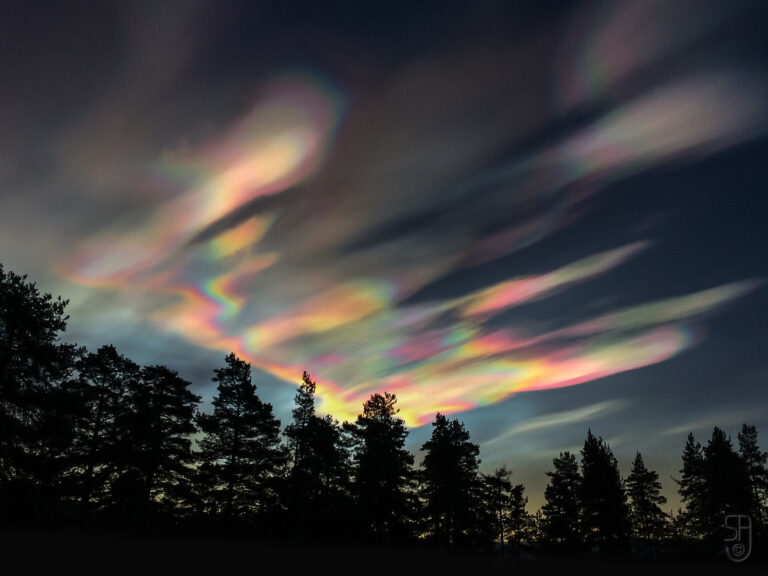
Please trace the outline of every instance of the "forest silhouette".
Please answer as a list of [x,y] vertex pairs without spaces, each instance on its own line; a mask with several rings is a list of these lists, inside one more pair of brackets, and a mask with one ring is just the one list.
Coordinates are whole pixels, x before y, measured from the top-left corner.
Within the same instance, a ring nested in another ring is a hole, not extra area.
[[404,447],[409,431],[400,417],[395,393],[372,394],[353,423],[316,413],[314,380],[308,371],[301,376],[290,423],[283,427],[270,404],[259,399],[249,364],[231,352],[211,376],[217,387],[210,412],[200,411],[201,399],[177,372],[163,365],[140,366],[108,344],[94,351],[60,340],[67,323],[66,300],[40,291],[34,282],[0,266],[0,528],[16,543],[41,531],[58,534],[87,534],[104,539],[110,535],[184,538],[254,547],[274,546],[366,550],[371,547],[428,554],[459,554],[525,564],[548,558],[663,560],[723,560],[728,530],[723,521],[727,515],[745,515],[751,520],[751,563],[765,560],[768,493],[768,455],[759,448],[756,426],[743,423],[735,445],[725,431],[716,426],[704,445],[688,434],[676,480],[682,506],[675,514],[664,513],[659,477],[637,452],[628,477],[622,477],[610,446],[589,429],[579,454],[563,451],[553,460],[541,509],[529,514],[524,488],[505,465],[489,473],[480,472],[480,450],[461,421],[437,413],[420,462]]

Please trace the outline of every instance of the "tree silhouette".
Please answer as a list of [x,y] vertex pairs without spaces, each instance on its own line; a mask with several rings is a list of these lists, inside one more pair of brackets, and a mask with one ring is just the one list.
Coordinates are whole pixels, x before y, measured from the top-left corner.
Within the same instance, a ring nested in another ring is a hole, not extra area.
[[395,395],[386,392],[373,394],[363,405],[363,413],[359,415],[354,423],[345,423],[344,427],[350,436],[353,459],[353,492],[359,525],[364,534],[380,542],[403,541],[411,536],[411,517],[415,499],[410,492],[413,476],[412,468],[415,457],[404,448],[408,432],[403,420],[396,416],[399,410],[395,406],[397,400]]
[[546,473],[550,480],[545,490],[545,503],[542,507],[543,531],[548,542],[568,548],[572,548],[576,546],[582,541],[581,512],[582,479],[575,456],[568,451],[560,453],[559,457],[553,459],[554,470]]
[[[140,366],[107,345],[93,353],[58,340],[66,326],[65,301],[40,292],[33,282],[0,267],[0,524],[42,526],[95,521],[102,528],[204,526],[258,528],[310,540],[357,536],[380,542],[436,541],[447,547],[500,544],[501,550],[522,543],[571,551],[585,543],[602,550],[618,550],[630,531],[642,544],[639,549],[657,555],[678,544],[692,551],[721,550],[725,515],[748,513],[755,527],[754,541],[764,546],[768,484],[768,454],[759,449],[756,426],[742,424],[737,453],[725,431],[716,427],[704,448],[689,433],[683,452],[678,489],[685,509],[665,517],[658,474],[647,468],[639,451],[623,484],[611,448],[589,430],[581,454],[581,467],[572,453],[563,451],[553,462],[542,508],[529,516],[522,484],[512,485],[507,467],[479,475],[480,452],[463,423],[437,413],[430,438],[421,447],[425,454],[418,475],[413,470],[413,455],[404,448],[408,431],[398,412],[394,393],[372,394],[354,423],[341,425],[329,415],[318,416],[315,406],[316,383],[306,371],[296,394],[292,422],[283,430],[287,446],[281,445],[280,424],[269,405],[258,398],[248,363],[229,353],[224,367],[213,371],[217,389],[212,413],[195,412],[201,398],[190,391],[191,383],[164,365]],[[664,547],[649,546],[668,534]]]
[[602,549],[612,549],[626,541],[629,534],[629,513],[624,490],[616,459],[606,442],[600,437],[595,437],[589,429],[582,452],[581,464],[582,474],[581,495],[583,530],[588,543],[598,546]]
[[218,383],[212,414],[198,413],[196,420],[204,435],[199,444],[200,474],[198,478],[206,483],[204,494],[206,510],[230,522],[240,519],[253,520],[256,515],[266,512],[275,504],[275,478],[284,464],[285,456],[280,444],[280,422],[274,417],[271,405],[260,400],[251,379],[251,366],[232,353],[226,357],[226,367],[215,370],[213,381]]
[[341,431],[337,421],[330,416],[318,417],[315,411],[315,397],[316,383],[305,370],[296,397],[292,423],[283,431],[288,440],[288,448],[292,463],[288,474],[286,502],[291,518],[291,531],[305,536],[323,534],[322,529],[331,527],[341,530],[342,516],[348,509],[348,479],[349,473],[346,450],[341,441]]
[[681,478],[677,482],[681,501],[685,506],[685,510],[681,512],[679,520],[680,528],[687,537],[697,537],[703,534],[705,530],[704,521],[705,511],[706,483],[704,463],[704,454],[700,443],[696,441],[693,434],[689,433],[683,450],[682,461]]
[[426,512],[430,519],[430,531],[433,538],[442,545],[450,547],[468,544],[475,540],[478,529],[476,521],[479,507],[479,445],[470,442],[470,435],[462,423],[455,419],[449,421],[443,414],[437,412],[433,425],[432,435],[421,447],[425,454],[421,469],[422,489],[426,503]]
[[716,426],[713,430],[712,436],[703,450],[704,490],[704,500],[703,519],[707,535],[714,540],[722,540],[724,517],[728,514],[747,514],[749,510],[750,492],[746,469],[742,460],[734,450],[730,439],[723,430]]
[[757,436],[757,430],[755,426],[744,423],[738,435],[739,449],[739,454],[744,465],[749,486],[750,498],[749,513],[761,533],[765,532],[766,520],[766,502],[768,498],[768,453],[762,451],[759,446]]
[[194,457],[191,448],[191,436],[196,430],[193,419],[200,398],[189,390],[191,383],[180,377],[178,373],[159,364],[142,368],[139,379],[128,381],[126,400],[130,408],[118,419],[122,425],[119,450],[125,459],[127,468],[116,480],[113,490],[113,496],[121,505],[123,518],[142,523],[151,523],[160,511],[167,517],[172,517],[181,503],[189,500],[188,489],[191,480]]
[[0,264],[0,517],[31,512],[27,505],[40,500],[40,490],[49,492],[61,469],[60,456],[71,438],[62,412],[56,412],[56,405],[63,402],[59,386],[70,374],[77,351],[75,345],[59,343],[60,334],[65,330],[68,318],[65,314],[66,301],[41,292],[34,282],[29,282],[26,276],[7,271]]
[[660,494],[662,488],[657,472],[646,468],[641,453],[637,452],[629,475],[626,480],[627,493],[630,503],[630,515],[633,531],[643,544],[646,552],[650,552],[652,543],[660,540],[664,533],[667,523],[667,518],[660,506],[666,503],[666,498]]
[[114,481],[125,472],[127,464],[121,454],[124,432],[121,428],[129,408],[127,400],[129,388],[134,387],[140,378],[140,368],[136,363],[118,353],[114,346],[106,345],[99,348],[96,353],[86,353],[77,363],[78,378],[64,384],[70,394],[77,399],[78,410],[74,419],[75,438],[70,450],[77,497],[80,505],[81,521],[88,522],[92,512],[101,513],[108,502],[109,492]]
[[513,485],[510,479],[512,472],[504,466],[497,468],[490,474],[482,474],[484,502],[484,515],[483,519],[492,537],[498,543],[503,556],[505,544],[509,541],[519,544],[523,540],[531,540],[534,521],[526,511],[527,499],[524,495],[524,484]]
[[515,484],[510,491],[509,508],[509,519],[508,523],[511,540],[518,545],[524,539],[530,537],[532,522],[530,515],[525,508],[528,500],[524,493],[525,488],[523,484]]
[[503,466],[495,469],[491,474],[482,474],[485,514],[485,522],[495,540],[498,544],[503,555],[505,545],[510,528],[510,515],[512,484],[510,480],[512,472]]

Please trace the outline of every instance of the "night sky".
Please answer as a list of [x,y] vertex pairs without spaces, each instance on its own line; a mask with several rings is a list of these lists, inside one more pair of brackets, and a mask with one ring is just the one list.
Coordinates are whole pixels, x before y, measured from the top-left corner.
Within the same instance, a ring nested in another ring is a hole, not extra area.
[[735,438],[742,421],[757,425],[763,450],[768,448],[768,51],[768,3],[642,0],[622,2],[195,2],[28,2],[0,1],[0,263],[70,300],[66,339],[94,349],[109,342],[140,364],[164,363],[192,381],[206,408],[216,390],[210,378],[231,350],[252,363],[259,394],[286,425],[303,369],[318,379],[319,411],[352,420],[372,392],[395,392],[414,452],[427,439],[437,410],[463,420],[481,449],[484,472],[505,462],[526,486],[531,512],[540,506],[552,458],[565,449],[579,451],[588,428],[608,441],[625,475],[637,449],[660,475],[671,509],[677,506],[674,481],[687,432],[705,442],[717,424]]

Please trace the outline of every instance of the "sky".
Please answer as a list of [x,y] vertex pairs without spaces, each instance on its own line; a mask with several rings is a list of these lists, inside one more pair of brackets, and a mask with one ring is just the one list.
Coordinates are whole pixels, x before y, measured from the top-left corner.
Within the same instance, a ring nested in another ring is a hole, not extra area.
[[259,394],[286,425],[303,370],[317,379],[318,411],[352,421],[373,392],[393,392],[410,431],[408,447],[417,452],[437,411],[462,420],[479,446],[484,472],[505,463],[526,486],[530,511],[539,507],[553,456],[581,448],[588,428],[608,442],[626,476],[636,451],[659,473],[672,510],[678,503],[674,482],[687,433],[704,442],[716,424],[735,437],[743,421],[757,426],[764,450],[768,445],[768,232],[768,167],[768,4],[760,2],[630,0],[622,2],[239,2],[198,0],[154,2],[3,2],[0,6],[0,263],[69,300],[66,339],[94,349],[108,343],[141,364],[164,363],[191,381],[207,407],[216,390],[210,378],[231,351],[251,363]]

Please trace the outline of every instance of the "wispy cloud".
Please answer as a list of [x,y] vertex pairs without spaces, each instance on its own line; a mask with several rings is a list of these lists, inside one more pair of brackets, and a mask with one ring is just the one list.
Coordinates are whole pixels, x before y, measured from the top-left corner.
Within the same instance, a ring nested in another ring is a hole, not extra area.
[[626,401],[610,400],[587,405],[580,408],[543,415],[517,423],[500,435],[488,440],[486,444],[490,445],[499,442],[504,442],[520,434],[530,433],[573,424],[591,421],[626,408],[628,404]]
[[740,428],[743,423],[752,424],[757,420],[764,416],[764,411],[758,407],[751,409],[739,409],[722,412],[714,412],[702,417],[691,419],[671,427],[667,428],[662,431],[662,436],[687,436],[688,433],[693,433],[702,436],[697,439],[705,445],[715,425],[722,428],[732,427],[735,439],[735,434]]

